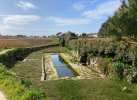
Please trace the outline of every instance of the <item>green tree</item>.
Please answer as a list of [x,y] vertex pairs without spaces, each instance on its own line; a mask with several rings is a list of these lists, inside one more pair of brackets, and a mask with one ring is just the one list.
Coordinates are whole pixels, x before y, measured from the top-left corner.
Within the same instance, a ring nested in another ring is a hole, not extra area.
[[59,38],[59,44],[62,46],[68,46],[69,41],[73,39],[77,39],[77,35],[74,33],[69,31],[66,33],[62,34]]
[[107,37],[108,37],[108,33],[109,25],[109,18],[107,21],[103,23],[98,33],[99,38],[100,37],[104,37],[102,38]]
[[137,29],[136,31],[137,27],[137,0],[122,0],[122,4],[120,8],[115,12],[114,16],[113,16],[108,20],[110,20],[109,23],[109,29],[108,31],[109,35],[114,36],[119,39],[121,39],[123,37],[136,38],[137,36]]

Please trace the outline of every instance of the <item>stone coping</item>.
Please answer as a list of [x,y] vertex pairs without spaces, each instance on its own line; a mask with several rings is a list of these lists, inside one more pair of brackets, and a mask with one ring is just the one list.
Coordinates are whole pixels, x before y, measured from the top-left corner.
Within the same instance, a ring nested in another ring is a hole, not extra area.
[[[44,70],[45,70],[45,80],[57,80],[59,77],[58,77],[58,74],[51,59],[51,56],[50,55],[54,53],[44,53],[44,56],[43,57],[44,57],[44,62],[43,63],[44,63]],[[54,54],[55,54],[55,53]]]

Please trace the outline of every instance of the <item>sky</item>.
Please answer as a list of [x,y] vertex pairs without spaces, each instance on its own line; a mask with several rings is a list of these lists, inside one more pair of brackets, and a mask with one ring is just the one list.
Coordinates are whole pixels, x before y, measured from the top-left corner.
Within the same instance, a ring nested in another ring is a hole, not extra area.
[[91,33],[98,32],[103,22],[105,22],[109,17],[113,15],[115,11],[119,8],[121,4],[120,0],[1,0],[0,3],[0,34],[5,35],[17,35],[19,34],[31,36],[47,36],[55,34],[59,32],[65,32],[70,31],[74,32],[78,34],[85,33]]

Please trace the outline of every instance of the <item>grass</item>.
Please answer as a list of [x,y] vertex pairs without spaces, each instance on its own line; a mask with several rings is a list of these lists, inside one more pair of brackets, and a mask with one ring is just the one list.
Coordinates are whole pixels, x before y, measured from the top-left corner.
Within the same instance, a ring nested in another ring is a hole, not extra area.
[[[59,100],[136,100],[137,98],[137,87],[136,85],[132,85],[127,83],[121,82],[117,80],[105,79],[91,79],[89,80],[68,80],[52,81],[48,81],[43,83],[38,87],[40,87],[44,90],[45,90],[46,95],[50,97],[54,100],[54,99]],[[129,92],[124,92],[123,93],[122,88],[126,86],[128,89],[129,87]]]
[[20,80],[18,80],[14,74],[15,73],[11,73],[13,72],[7,70],[1,63],[0,66],[0,90],[4,92],[4,94],[6,94],[7,99],[10,100],[43,100],[47,98],[44,96],[42,91],[34,89],[27,88],[25,85],[21,84]]
[[41,73],[42,75],[41,68],[41,60],[43,52],[58,52],[60,51],[60,47],[59,49],[56,45],[55,47],[52,47],[41,50],[34,52],[33,52],[26,57],[25,59],[34,59],[30,61],[20,61],[15,64],[14,67],[13,66],[10,70],[16,73],[17,77],[23,79],[29,80],[31,81],[33,86],[35,87],[40,83]]
[[[41,61],[42,53],[45,52],[62,52],[60,48],[56,47],[51,47],[53,48],[49,48],[35,52],[31,53],[30,55],[25,58],[30,59],[39,59],[39,60],[20,62],[16,63],[16,65],[10,69],[13,71],[17,74],[18,78],[21,78],[30,80],[32,83],[32,87],[35,88],[42,89],[48,97],[52,100],[137,100],[137,85],[133,84],[130,84],[113,79],[107,78],[103,79],[95,78],[87,80],[64,80],[52,81],[40,82],[41,72]],[[127,92],[123,92],[121,88],[126,87],[130,90]]]

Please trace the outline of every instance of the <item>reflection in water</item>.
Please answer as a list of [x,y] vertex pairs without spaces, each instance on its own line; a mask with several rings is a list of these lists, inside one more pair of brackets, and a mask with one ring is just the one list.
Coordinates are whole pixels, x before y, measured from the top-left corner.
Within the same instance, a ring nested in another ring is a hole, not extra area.
[[77,75],[76,72],[75,73],[71,67],[70,69],[70,66],[66,63],[65,62],[58,54],[53,54],[52,53],[51,58],[53,62],[54,66],[56,69],[58,73],[59,77],[75,77]]

